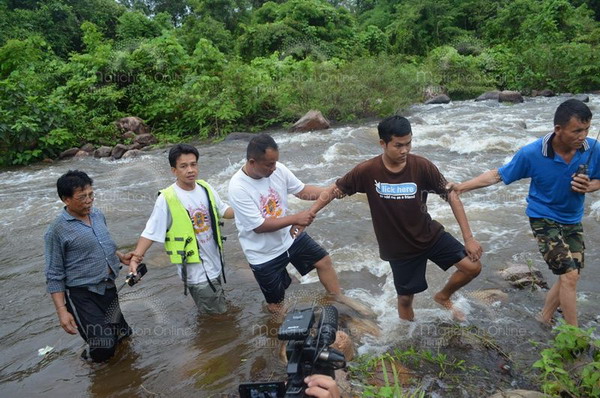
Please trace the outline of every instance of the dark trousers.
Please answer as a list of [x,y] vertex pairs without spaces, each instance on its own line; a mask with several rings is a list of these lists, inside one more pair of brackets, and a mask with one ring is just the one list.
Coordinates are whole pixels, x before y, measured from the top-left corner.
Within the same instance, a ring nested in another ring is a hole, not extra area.
[[117,344],[121,339],[128,336],[133,332],[123,317],[115,287],[107,289],[104,295],[94,293],[83,287],[73,287],[67,289],[67,298],[66,303],[68,311],[74,316],[81,336],[89,344],[89,357],[95,362],[106,361],[114,355]]

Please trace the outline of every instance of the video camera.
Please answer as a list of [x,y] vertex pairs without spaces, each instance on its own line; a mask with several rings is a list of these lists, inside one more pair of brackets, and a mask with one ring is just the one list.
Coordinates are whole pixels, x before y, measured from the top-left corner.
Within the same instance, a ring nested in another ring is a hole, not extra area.
[[319,321],[314,329],[315,315],[314,308],[294,310],[287,315],[278,332],[278,340],[288,341],[286,351],[288,360],[287,371],[287,382],[245,383],[239,385],[240,398],[298,398],[305,397],[304,392],[307,386],[304,382],[305,377],[312,374],[325,374],[334,378],[334,370],[345,367],[345,359],[343,353],[329,347],[335,341],[338,324],[338,316],[337,309],[332,306],[322,307]]

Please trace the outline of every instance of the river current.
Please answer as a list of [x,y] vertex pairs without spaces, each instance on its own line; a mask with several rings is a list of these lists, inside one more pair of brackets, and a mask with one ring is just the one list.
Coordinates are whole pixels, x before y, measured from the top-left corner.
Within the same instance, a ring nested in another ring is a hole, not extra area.
[[[165,148],[146,152],[141,158],[115,161],[86,158],[36,165],[0,172],[0,286],[2,321],[0,328],[0,395],[7,397],[120,396],[208,396],[235,393],[239,382],[263,379],[282,379],[286,372],[278,357],[277,322],[264,310],[264,300],[239,247],[235,227],[230,220],[225,224],[228,314],[218,317],[198,316],[192,298],[183,296],[183,285],[159,245],[154,245],[145,258],[150,270],[139,286],[123,288],[120,302],[125,316],[134,330],[134,337],[120,349],[109,365],[91,365],[78,358],[84,346],[81,337],[68,335],[61,329],[50,298],[45,289],[43,237],[46,228],[63,208],[55,189],[56,178],[71,168],[86,171],[94,180],[97,207],[104,212],[113,238],[123,251],[133,248],[152,210],[157,191],[173,182]],[[533,320],[543,303],[544,292],[512,289],[497,273],[511,263],[537,266],[550,284],[556,281],[539,254],[524,212],[528,181],[520,181],[507,186],[499,184],[464,195],[462,199],[474,234],[485,249],[482,274],[457,294],[457,305],[467,313],[469,323],[485,330],[510,352],[531,362],[539,350],[528,341],[547,341],[552,335]],[[564,97],[527,99],[523,104],[508,105],[490,101],[465,101],[442,105],[415,105],[405,112],[413,122],[413,153],[427,157],[436,164],[449,181],[463,181],[507,162],[516,150],[551,130],[554,110]],[[432,296],[444,283],[448,275],[430,263],[427,275],[430,289],[415,298],[416,323],[400,323],[396,310],[396,296],[388,263],[380,261],[365,196],[359,195],[330,203],[307,231],[329,251],[346,294],[368,305],[377,315],[373,320],[382,330],[381,336],[357,335],[358,353],[379,353],[438,325],[450,322],[449,315],[433,302]],[[305,183],[321,185],[330,184],[358,163],[381,153],[374,122],[305,133],[272,132],[280,147],[280,160]],[[599,258],[600,224],[600,192],[586,197],[584,224],[586,244],[586,266],[577,289],[581,327],[597,327],[600,320]],[[244,164],[246,140],[198,145],[200,173],[227,200],[228,179]],[[306,302],[323,292],[314,271],[289,287],[287,302]],[[460,231],[447,203],[430,194],[428,212],[460,240]],[[493,288],[508,292],[508,300],[485,306],[474,298],[473,292]],[[600,112],[600,95],[591,95],[589,106],[596,115]],[[291,197],[291,211],[303,210],[310,204]],[[600,123],[592,120],[591,138],[596,136]],[[40,356],[38,350],[48,347],[50,351]],[[519,387],[519,378],[515,376],[512,385]]]

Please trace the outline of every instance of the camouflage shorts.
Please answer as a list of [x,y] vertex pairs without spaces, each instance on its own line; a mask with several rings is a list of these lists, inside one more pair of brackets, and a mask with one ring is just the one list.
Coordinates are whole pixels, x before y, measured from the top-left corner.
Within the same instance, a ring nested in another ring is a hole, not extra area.
[[553,273],[557,275],[561,275],[566,273],[573,269],[579,270],[584,267],[584,252],[585,246],[583,238],[583,229],[581,223],[575,224],[562,224],[549,219],[541,218],[530,218],[530,223],[533,233],[537,240],[539,249],[544,259]]

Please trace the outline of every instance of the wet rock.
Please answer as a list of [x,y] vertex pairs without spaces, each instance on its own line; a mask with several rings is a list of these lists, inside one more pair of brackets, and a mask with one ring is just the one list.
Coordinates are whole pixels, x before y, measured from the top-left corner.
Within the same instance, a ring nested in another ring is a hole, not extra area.
[[545,89],[540,91],[534,90],[532,91],[531,96],[535,97],[536,96],[549,97],[553,97],[556,95],[553,91],[548,89]]
[[589,96],[585,94],[577,94],[579,95],[575,95],[573,98],[586,103],[589,102]]
[[130,131],[136,134],[145,134],[149,133],[150,129],[148,127],[141,118],[133,116],[125,117],[115,122],[117,128],[123,131]]
[[411,117],[410,120],[411,125],[427,125],[428,123],[423,119],[421,117],[415,116],[416,117]]
[[446,104],[451,102],[451,100],[449,96],[445,94],[441,94],[427,100],[424,102],[426,105],[435,104]]
[[112,149],[111,147],[106,146],[102,146],[100,147],[94,151],[94,157],[97,158],[109,157],[111,155]]
[[143,146],[146,147],[144,146],[152,145],[158,143],[158,141],[156,137],[151,134],[140,134],[134,138],[134,143],[138,143]]
[[482,94],[474,100],[477,101],[494,100],[498,101],[499,97],[500,91],[490,91]]
[[516,91],[510,91],[506,90],[499,93],[498,101],[501,102],[521,103],[524,101],[522,96],[520,92]]
[[518,121],[517,120],[516,125],[524,129],[527,129],[527,125],[525,121]]
[[119,159],[127,152],[128,148],[126,145],[120,144],[118,144],[114,146],[111,152],[111,156],[115,159]]
[[535,285],[545,288],[547,288],[547,284],[543,279],[542,273],[536,268],[532,266],[530,267],[526,265],[513,264],[509,264],[509,267],[501,271],[500,272],[501,276],[511,284],[512,286],[520,288],[528,286]]
[[86,151],[82,150],[79,150],[75,155],[74,157],[77,158],[81,158],[90,156],[90,153]]
[[71,148],[64,151],[59,154],[59,159],[65,159],[70,158],[76,155],[79,150],[79,148]]
[[123,154],[122,159],[135,158],[139,157],[143,153],[142,151],[137,149],[132,149],[134,150],[129,150]]
[[122,134],[121,138],[125,140],[130,139],[132,140],[135,139],[136,135],[135,132],[131,131],[128,131],[123,134]]
[[324,117],[320,111],[316,110],[310,110],[292,126],[291,131],[298,132],[303,132],[308,131],[328,129],[330,126],[330,122]]
[[42,161],[42,162],[47,163],[49,164],[55,162],[52,159],[48,158],[44,158]]
[[478,290],[467,293],[471,297],[483,304],[490,305],[496,302],[506,302],[508,299],[508,294],[499,289],[486,289],[482,290]]
[[127,146],[128,150],[134,150],[141,149],[144,147],[139,143],[134,143],[132,144]]
[[89,154],[93,153],[93,152],[95,148],[93,144],[89,143],[88,143],[84,145],[79,149],[81,150],[89,153]]
[[248,141],[255,135],[251,133],[239,132],[234,132],[229,134],[228,134],[224,140],[225,141],[243,140]]
[[490,398],[543,398],[547,396],[542,393],[535,391],[526,390],[522,390],[510,390],[499,392],[489,397]]

